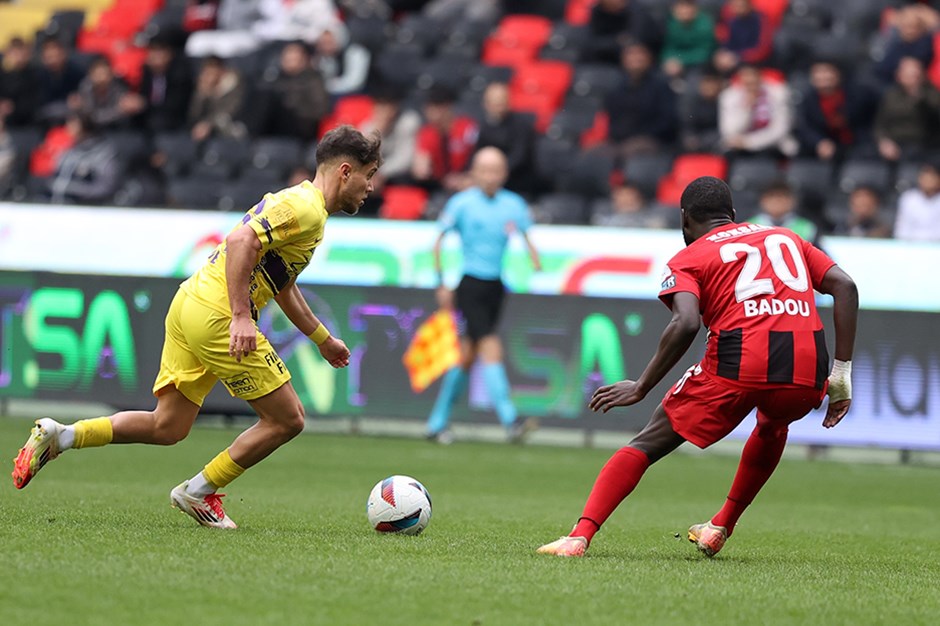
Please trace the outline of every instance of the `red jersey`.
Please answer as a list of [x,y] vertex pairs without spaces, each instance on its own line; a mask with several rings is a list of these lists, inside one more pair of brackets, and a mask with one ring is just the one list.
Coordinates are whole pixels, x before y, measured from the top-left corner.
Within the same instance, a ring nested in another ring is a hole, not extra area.
[[828,374],[829,360],[822,323],[815,305],[814,290],[834,263],[826,254],[788,229],[744,223],[726,225],[713,229],[674,256],[666,269],[659,298],[671,309],[673,293],[690,292],[698,297],[703,321],[709,330],[706,352],[701,365],[706,372],[751,388],[772,385],[799,385],[822,389]]
[[424,125],[419,131],[416,137],[416,150],[430,155],[434,179],[441,180],[448,174],[463,171],[475,147],[478,135],[478,128],[476,122],[468,117],[460,116],[454,120],[449,130],[448,136],[444,137],[439,129],[429,124]]

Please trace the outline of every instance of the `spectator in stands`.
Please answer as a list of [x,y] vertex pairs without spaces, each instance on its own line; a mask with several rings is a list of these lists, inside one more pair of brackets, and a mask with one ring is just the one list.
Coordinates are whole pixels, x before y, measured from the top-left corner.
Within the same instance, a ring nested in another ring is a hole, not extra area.
[[628,228],[663,228],[667,226],[665,217],[649,206],[640,189],[630,184],[623,184],[612,188],[609,202],[595,206],[591,221],[594,225],[611,227]]
[[849,196],[848,203],[849,212],[842,223],[836,224],[835,233],[843,236],[863,238],[885,238],[891,236],[891,227],[883,221],[881,214],[881,199],[880,194],[875,188],[863,185],[855,188]]
[[38,71],[39,89],[39,107],[38,120],[56,122],[64,119],[68,112],[67,98],[77,90],[84,76],[82,71],[74,62],[69,59],[68,52],[62,42],[55,38],[48,38],[41,45],[41,64]]
[[516,193],[526,194],[535,191],[533,164],[533,155],[535,132],[531,122],[524,116],[510,110],[510,94],[508,84],[495,82],[488,85],[483,95],[483,112],[476,149],[492,146],[500,149],[506,156],[509,168],[509,175],[505,186]]
[[330,109],[330,100],[321,74],[312,64],[310,51],[304,43],[297,41],[286,44],[281,53],[278,73],[271,85],[272,105],[266,132],[273,135],[294,136],[307,141],[314,139],[317,135],[320,120],[328,114]]
[[695,91],[688,95],[682,102],[681,125],[681,141],[683,150],[690,152],[721,152],[721,140],[719,132],[719,97],[724,86],[724,80],[717,72],[708,70],[701,75],[695,87]]
[[14,167],[17,153],[16,147],[9,133],[6,128],[3,118],[0,116],[0,198],[5,198],[11,187],[13,182]]
[[160,132],[179,130],[185,126],[193,84],[189,61],[177,52],[176,48],[169,39],[155,38],[149,42],[147,55],[144,65],[139,92],[128,99],[127,107],[138,115],[140,122],[147,131]]
[[500,0],[475,0],[471,2],[464,0],[431,0],[423,5],[422,12],[426,17],[436,20],[453,23],[464,21],[485,22],[493,22],[500,16]]
[[739,154],[762,154],[776,157],[796,155],[798,144],[791,134],[793,122],[789,89],[784,82],[766,79],[759,68],[747,64],[739,70],[735,79],[719,96],[719,127],[722,143],[731,156]]
[[388,86],[376,90],[372,115],[359,129],[366,135],[377,129],[382,135],[382,149],[383,165],[373,177],[374,195],[381,191],[386,182],[399,183],[409,182],[416,149],[416,140],[422,121],[419,113],[409,108],[403,108],[402,103],[403,96],[396,88]]
[[824,160],[841,159],[849,149],[857,152],[873,145],[871,129],[877,107],[877,100],[871,91],[853,83],[846,84],[838,67],[832,62],[821,60],[812,64],[810,72],[811,88],[803,98],[798,111],[797,130],[803,152]]
[[730,74],[741,64],[761,64],[768,60],[772,52],[773,38],[773,30],[765,15],[754,8],[752,0],[729,0],[722,12],[723,17],[719,29],[719,47],[714,56],[715,67],[723,73]]
[[471,118],[457,114],[454,109],[456,98],[452,91],[444,87],[435,87],[430,90],[424,106],[425,122],[417,135],[415,156],[412,167],[412,175],[415,180],[432,189],[442,188],[450,193],[465,189],[470,183],[466,170],[470,157],[477,142],[478,134],[477,123]]
[[708,63],[715,48],[715,22],[709,14],[698,7],[696,0],[675,0],[667,23],[663,50],[661,56],[662,67],[667,76],[674,77],[682,75],[687,69],[700,67]]
[[907,57],[901,60],[896,73],[896,83],[886,91],[882,97],[875,121],[875,134],[881,156],[890,161],[922,158],[929,152],[937,149],[940,138],[940,92],[927,80],[922,62],[912,57]]
[[249,54],[270,43],[278,42],[301,41],[311,45],[328,29],[342,28],[342,23],[333,0],[222,0],[217,17],[218,29],[214,31],[201,31],[192,34],[186,44],[187,56],[195,57],[217,56],[223,58],[230,58]]
[[75,145],[62,156],[55,173],[48,182],[50,201],[58,203],[110,203],[119,186],[123,169],[122,163],[115,145],[103,135],[88,117],[80,115],[70,118],[70,122],[78,125]]
[[619,62],[623,46],[630,40],[643,42],[648,48],[658,50],[662,43],[661,29],[652,18],[647,8],[639,2],[628,0],[598,0],[596,4],[592,7],[588,27],[590,34],[588,41],[590,60],[615,64]]
[[125,84],[115,77],[109,61],[102,56],[92,62],[86,76],[80,84],[77,92],[70,95],[68,99],[69,108],[88,118],[98,129],[111,129],[119,126],[128,120],[133,108],[128,106],[129,101],[126,97],[128,90]]
[[653,57],[648,47],[640,42],[630,42],[623,48],[621,60],[624,72],[620,83],[605,97],[605,106],[609,119],[609,139],[617,148],[618,153],[625,157],[638,153],[656,151],[671,144],[675,140],[678,128],[676,96],[665,79],[653,64]]
[[192,139],[199,144],[212,136],[226,137],[239,139],[247,137],[246,127],[239,118],[242,107],[245,90],[239,74],[227,66],[224,61],[217,57],[210,57],[203,62],[196,84],[196,88],[191,101],[188,116]]
[[940,18],[936,11],[924,5],[912,5],[896,10],[894,18],[894,28],[885,49],[883,58],[877,65],[877,73],[886,84],[890,84],[894,78],[901,60],[906,57],[917,58],[925,68],[929,67],[934,57],[933,38],[932,33],[940,24]]
[[940,242],[940,166],[935,161],[922,164],[918,178],[917,187],[906,191],[900,196],[894,231],[895,239],[911,241],[925,241]]
[[748,221],[755,224],[775,226],[786,228],[792,231],[804,239],[811,242],[817,237],[818,231],[817,226],[810,220],[800,216],[794,212],[796,203],[795,196],[788,184],[784,182],[774,182],[764,189],[759,198],[760,212]]
[[316,41],[314,62],[324,78],[328,92],[335,97],[359,92],[363,90],[369,73],[371,54],[364,46],[349,41],[348,33],[345,28],[338,27],[326,30]]
[[13,38],[3,54],[0,76],[0,119],[10,128],[30,125],[33,121],[40,97],[39,82],[36,70],[30,63],[30,49],[23,39]]

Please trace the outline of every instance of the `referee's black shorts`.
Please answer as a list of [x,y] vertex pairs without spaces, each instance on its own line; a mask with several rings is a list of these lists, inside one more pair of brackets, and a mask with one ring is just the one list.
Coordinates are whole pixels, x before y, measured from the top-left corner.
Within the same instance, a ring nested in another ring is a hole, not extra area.
[[456,307],[464,319],[466,326],[466,334],[471,340],[476,341],[487,335],[495,334],[506,291],[501,280],[486,280],[464,275],[456,289],[455,293]]

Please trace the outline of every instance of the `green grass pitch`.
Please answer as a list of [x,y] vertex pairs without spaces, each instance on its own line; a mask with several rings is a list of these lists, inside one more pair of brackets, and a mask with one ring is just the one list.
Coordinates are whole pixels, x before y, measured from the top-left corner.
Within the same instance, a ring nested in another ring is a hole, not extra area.
[[[407,439],[306,435],[294,441],[230,486],[226,509],[241,527],[233,532],[206,530],[168,506],[168,492],[226,445],[238,431],[197,427],[188,439],[175,447],[118,446],[69,453],[51,464],[21,493],[5,478],[0,493],[0,624],[507,624],[935,624],[940,611],[940,505],[937,468],[784,461],[721,554],[709,561],[674,534],[708,517],[722,502],[737,463],[733,456],[676,454],[657,465],[597,536],[587,559],[569,560],[535,555],[534,548],[565,533],[577,516],[592,482],[611,451],[460,443],[445,448]],[[365,500],[375,481],[394,473],[411,474],[425,483],[435,501],[431,525],[420,537],[379,536],[366,525]],[[7,466],[27,433],[29,422],[0,418],[0,441]]]

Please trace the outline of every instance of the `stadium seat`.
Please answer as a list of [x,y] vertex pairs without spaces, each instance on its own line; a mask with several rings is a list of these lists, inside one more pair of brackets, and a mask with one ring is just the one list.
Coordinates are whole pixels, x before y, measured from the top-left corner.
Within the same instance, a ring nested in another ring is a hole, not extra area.
[[330,129],[342,124],[350,124],[358,127],[371,117],[374,104],[371,97],[363,95],[351,95],[339,99],[336,103],[331,114],[320,121],[320,138]]
[[820,195],[826,195],[833,185],[833,167],[831,163],[814,158],[796,158],[791,161],[787,167],[785,176],[789,185],[798,193],[812,193]]
[[422,217],[428,200],[428,191],[420,187],[405,185],[389,185],[383,191],[383,203],[379,210],[379,217],[386,219],[415,220]]
[[192,209],[217,209],[223,192],[227,186],[222,184],[212,184],[202,177],[190,177],[186,178],[173,178],[169,180],[167,190],[167,199],[169,206],[177,208]]
[[76,44],[79,33],[83,26],[85,18],[85,12],[76,10],[68,10],[64,11],[56,11],[51,17],[43,32],[43,36],[56,38],[69,48],[74,48]]
[[572,163],[569,163],[565,171],[560,178],[559,191],[569,192],[582,195],[588,198],[607,196],[610,192],[610,179],[613,168],[613,157],[604,150],[599,149],[579,152]]
[[733,191],[751,190],[759,192],[772,183],[782,178],[782,173],[774,159],[763,157],[740,157],[733,160],[729,170],[729,184]]
[[536,59],[539,50],[545,45],[551,35],[552,25],[551,21],[544,17],[533,15],[509,15],[502,19],[497,28],[486,40],[484,44],[482,59],[487,65],[505,65],[512,66]]
[[565,12],[565,21],[571,25],[580,26],[588,24],[590,17],[591,9],[597,0],[568,0]]
[[487,85],[493,82],[511,83],[514,73],[514,68],[503,66],[493,66],[479,65],[472,69],[467,82],[467,86],[470,90],[480,92],[484,91]]
[[545,224],[557,224],[580,225],[589,223],[590,215],[589,203],[582,195],[570,193],[553,193],[542,196],[532,207],[533,217],[536,223]]
[[48,22],[53,12],[51,8],[36,7],[0,4],[0,49],[5,49],[13,38],[18,37],[30,42],[35,36]]
[[588,42],[590,35],[587,27],[575,26],[562,22],[556,24],[548,41],[543,47],[539,56],[546,60],[559,60],[571,63],[576,63],[581,59],[582,53]]
[[259,173],[263,173],[263,177],[272,180],[286,180],[291,169],[304,164],[303,143],[298,139],[287,137],[263,137],[254,141],[251,147],[248,164],[244,170],[245,176],[259,178]]
[[575,67],[572,88],[572,92],[580,96],[590,96],[603,97],[621,82],[623,75],[622,71],[616,67],[604,64],[583,64]]
[[569,166],[577,153],[577,146],[573,141],[562,139],[554,139],[547,137],[537,137],[535,145],[534,158],[536,171],[545,186],[550,189],[554,188],[559,177]]
[[399,86],[404,88],[413,86],[416,80],[421,73],[424,65],[424,51],[421,45],[416,43],[406,44],[396,44],[386,46],[373,64],[373,68],[381,80],[386,83]]
[[556,139],[568,139],[576,142],[594,123],[597,110],[593,107],[574,108],[566,105],[555,113],[545,132],[546,136]]
[[191,165],[198,159],[197,146],[192,140],[189,132],[185,131],[160,133],[154,136],[154,149],[165,156],[165,162],[162,169],[168,177],[180,177],[189,173]]
[[908,162],[899,163],[896,174],[895,189],[898,193],[902,193],[907,190],[916,187],[921,167],[920,162]]
[[712,176],[723,179],[727,178],[728,164],[723,156],[708,154],[684,154],[676,158],[673,164],[672,171],[661,180],[657,190],[657,201],[668,206],[678,206],[681,195],[687,185],[700,176]]
[[439,53],[445,50],[465,49],[473,51],[474,56],[478,57],[484,41],[491,33],[493,25],[485,21],[460,21],[450,26],[446,39],[439,48]]
[[127,47],[114,51],[109,57],[115,74],[123,78],[127,83],[133,87],[139,85],[143,71],[143,66],[147,56],[147,48]]
[[192,174],[197,177],[203,177],[211,179],[228,179],[233,178],[248,160],[250,147],[246,140],[223,137],[215,137],[207,140],[204,146],[201,157],[191,167]]
[[534,114],[536,119],[535,124],[536,130],[540,133],[545,133],[551,123],[557,109],[557,102],[544,93],[534,92],[520,92],[518,91],[510,94],[510,106],[514,111]]
[[379,52],[387,40],[388,23],[382,19],[370,17],[366,18],[350,17],[345,23],[351,42],[358,43],[374,53]]
[[40,127],[22,127],[20,128],[12,128],[8,130],[11,141],[15,149],[13,162],[11,170],[11,176],[9,194],[13,199],[20,199],[26,196],[25,187],[29,174],[29,165],[32,152],[38,147],[43,140],[43,133]]
[[264,180],[249,177],[221,185],[216,205],[219,210],[243,213],[260,201],[266,193],[278,191],[286,185],[286,179],[273,180]]
[[560,61],[537,61],[516,66],[510,85],[510,89],[513,94],[521,92],[542,94],[556,106],[559,105],[572,80],[572,67],[567,63]]
[[443,86],[453,91],[460,91],[468,79],[467,73],[468,67],[473,61],[467,58],[459,58],[452,55],[438,56],[423,67],[414,84],[419,90],[426,91],[435,86]]
[[672,156],[664,154],[638,154],[627,159],[623,169],[624,182],[634,185],[643,193],[644,197],[649,198],[655,197],[660,180],[668,174],[672,166]]
[[867,186],[875,188],[882,193],[886,193],[891,187],[891,173],[889,165],[881,160],[857,159],[850,159],[844,163],[839,174],[839,189],[844,193],[849,193],[858,186]]
[[446,39],[448,32],[447,24],[427,17],[420,13],[406,14],[399,22],[393,39],[400,45],[418,45],[424,54],[429,54],[435,51]]

